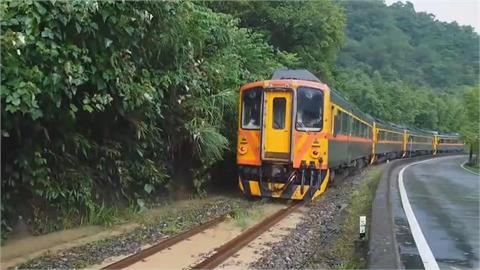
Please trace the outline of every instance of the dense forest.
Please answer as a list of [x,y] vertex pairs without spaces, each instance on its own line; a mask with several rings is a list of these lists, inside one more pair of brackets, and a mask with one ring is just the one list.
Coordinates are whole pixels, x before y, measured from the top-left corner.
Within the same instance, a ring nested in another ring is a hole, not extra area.
[[388,7],[382,2],[336,2],[323,0],[319,1],[261,2],[197,2],[11,1],[0,2],[1,28],[2,180],[2,238],[21,213],[36,234],[84,223],[94,224],[110,222],[116,207],[143,207],[146,201],[170,191],[186,190],[202,193],[211,176],[211,168],[233,166],[223,160],[232,154],[235,138],[237,89],[242,84],[253,80],[269,78],[273,70],[284,67],[308,69],[342,93],[363,110],[383,120],[439,131],[464,131],[465,137],[474,142],[478,133],[479,37],[472,28],[438,21],[430,14],[416,13],[412,5],[398,3]]

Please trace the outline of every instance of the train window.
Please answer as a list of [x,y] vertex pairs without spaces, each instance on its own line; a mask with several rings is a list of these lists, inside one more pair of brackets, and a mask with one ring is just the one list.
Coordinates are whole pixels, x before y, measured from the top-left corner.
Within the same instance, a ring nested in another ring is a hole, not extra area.
[[349,115],[345,113],[342,113],[342,134],[348,135],[349,133]]
[[297,92],[297,104],[296,127],[298,130],[309,131],[317,131],[321,130],[322,126],[323,113],[323,92],[317,89],[304,87],[300,87]]
[[286,99],[282,97],[283,98],[274,98],[273,101],[273,115],[272,128],[275,129],[284,129],[285,127],[285,123],[286,103]]
[[349,115],[347,113],[347,119],[346,124],[347,122],[347,127],[346,134],[351,135],[352,135],[354,131],[353,130],[353,118]]
[[341,134],[342,132],[342,123],[343,113],[340,111],[338,111],[337,115],[335,117],[335,124],[334,128],[335,130],[335,134]]
[[247,90],[243,92],[242,101],[243,99],[242,114],[242,127],[246,129],[260,129],[261,104],[262,88],[254,88],[253,89]]

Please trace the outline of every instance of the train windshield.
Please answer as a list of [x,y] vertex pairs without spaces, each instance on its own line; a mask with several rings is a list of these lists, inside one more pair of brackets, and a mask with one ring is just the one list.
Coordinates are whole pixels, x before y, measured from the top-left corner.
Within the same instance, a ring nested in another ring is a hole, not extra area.
[[254,89],[247,90],[243,92],[242,101],[243,99],[242,112],[242,128],[247,129],[259,129],[260,127],[261,106],[261,102],[262,88],[252,88]]
[[320,131],[322,127],[323,111],[323,92],[318,89],[304,87],[300,87],[297,92],[297,102],[296,129],[304,131]]

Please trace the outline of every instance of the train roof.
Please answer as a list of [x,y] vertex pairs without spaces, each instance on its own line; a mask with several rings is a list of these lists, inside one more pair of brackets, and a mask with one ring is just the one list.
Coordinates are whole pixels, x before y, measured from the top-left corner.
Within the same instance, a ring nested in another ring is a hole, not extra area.
[[312,73],[305,69],[278,69],[280,70],[275,70],[273,74],[271,79],[274,80],[289,80],[287,79],[296,80],[300,80],[311,81],[315,82],[322,83],[322,81]]
[[340,94],[337,90],[333,89],[331,89],[330,94],[331,100],[339,105],[343,108],[350,111],[356,115],[356,116],[369,123],[370,124],[374,124],[372,123],[376,120],[371,116],[363,112],[356,106],[347,100],[347,99],[340,95]]
[[460,135],[457,133],[438,133],[439,138],[440,137],[447,138],[458,138]]
[[407,128],[408,133],[414,135],[424,136],[433,135],[437,133],[433,131],[429,131],[417,128],[412,127],[408,127],[410,128]]
[[406,127],[389,122],[381,120],[377,118],[375,118],[375,122],[377,125],[379,127],[383,129],[390,130],[403,133],[403,131],[408,128]]

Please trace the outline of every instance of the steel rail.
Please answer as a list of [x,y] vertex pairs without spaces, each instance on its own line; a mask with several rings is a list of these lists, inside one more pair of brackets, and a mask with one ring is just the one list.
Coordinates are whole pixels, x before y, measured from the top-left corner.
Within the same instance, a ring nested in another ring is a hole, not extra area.
[[218,266],[234,254],[243,247],[255,239],[270,228],[287,216],[303,204],[303,202],[296,202],[285,208],[268,217],[263,221],[248,229],[233,239],[216,249],[216,253],[206,259],[198,264],[192,267],[192,269],[212,269]]
[[134,264],[144,259],[176,244],[192,236],[208,229],[222,222],[226,219],[227,215],[223,215],[193,228],[177,235],[168,238],[150,247],[140,251],[132,255],[111,264],[102,268],[103,269],[122,269]]

